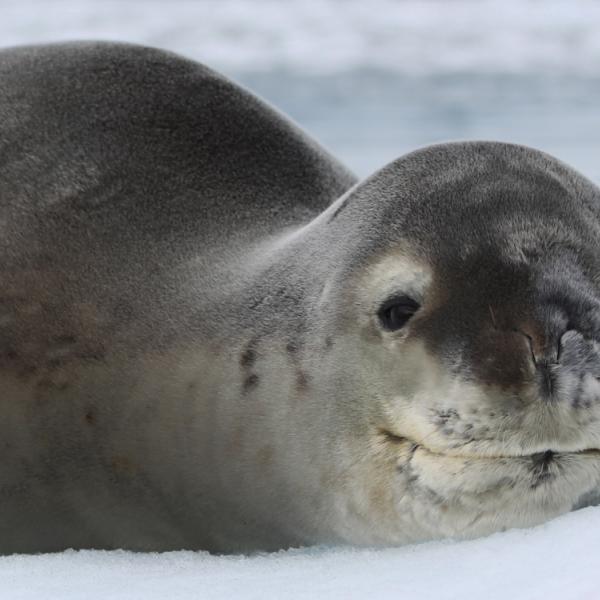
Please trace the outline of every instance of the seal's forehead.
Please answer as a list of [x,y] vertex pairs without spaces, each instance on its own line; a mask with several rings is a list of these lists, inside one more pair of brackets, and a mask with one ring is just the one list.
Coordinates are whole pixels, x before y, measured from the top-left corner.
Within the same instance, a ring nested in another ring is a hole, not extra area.
[[332,225],[344,243],[340,246],[352,248],[345,272],[357,272],[357,266],[379,264],[376,275],[369,280],[380,282],[421,269],[433,280],[445,279],[452,282],[499,281],[505,287],[528,289],[532,276],[531,266],[561,260],[567,255],[588,279],[600,285],[600,190],[592,183],[556,159],[530,148],[490,142],[470,142],[430,147],[405,156],[388,165],[358,186],[348,196],[344,205],[337,208]]
[[534,178],[541,175],[544,179],[552,179],[566,186],[572,186],[587,180],[559,160],[541,151],[520,145],[497,142],[473,141],[471,142],[458,142],[434,145],[422,148],[407,154],[385,166],[376,176],[392,175],[396,172],[402,171],[406,182],[410,182],[413,177],[431,187],[443,187],[448,184],[454,184],[460,181],[477,182],[502,173],[509,173]]
[[580,175],[555,159],[535,150],[513,145],[481,142],[442,145],[428,148],[406,156],[389,165],[367,182],[369,196],[378,198],[380,225],[391,229],[400,238],[408,240],[435,261],[466,256],[483,246],[518,257],[519,254],[537,251],[549,242],[573,247],[595,245],[600,233],[600,190]]

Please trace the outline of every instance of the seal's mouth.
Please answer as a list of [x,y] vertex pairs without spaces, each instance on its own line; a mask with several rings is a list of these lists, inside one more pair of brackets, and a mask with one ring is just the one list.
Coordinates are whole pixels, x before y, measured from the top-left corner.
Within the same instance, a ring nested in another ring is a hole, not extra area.
[[432,455],[461,459],[482,459],[486,460],[505,459],[540,458],[545,462],[549,462],[556,457],[567,455],[574,456],[595,456],[600,457],[600,448],[586,448],[575,451],[563,451],[553,448],[549,448],[531,453],[479,453],[466,451],[462,448],[456,451],[451,449],[447,452],[442,452],[431,449],[424,444],[411,439],[405,436],[398,435],[386,429],[380,429],[381,435],[385,438],[386,442],[396,445],[408,445],[412,453],[420,449]]

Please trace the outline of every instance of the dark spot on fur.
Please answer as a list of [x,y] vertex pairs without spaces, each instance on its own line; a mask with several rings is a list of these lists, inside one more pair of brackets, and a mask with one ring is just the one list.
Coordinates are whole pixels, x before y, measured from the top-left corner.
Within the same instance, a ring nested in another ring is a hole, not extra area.
[[255,362],[257,357],[255,348],[256,344],[256,339],[251,339],[247,344],[240,356],[240,360],[239,361],[241,366],[246,369],[250,368]]
[[245,378],[243,384],[243,392],[247,392],[254,388],[258,385],[259,381],[259,376],[256,374],[251,374]]
[[[403,464],[396,467],[397,473],[403,473],[405,476],[407,484],[412,485],[418,482],[419,476],[412,467],[412,460],[418,448],[418,444],[412,443],[408,451],[408,455],[405,462]],[[400,440],[404,442],[404,438],[395,435],[385,430],[381,432],[395,440]]]
[[592,400],[588,397],[584,397],[584,392],[583,388],[584,380],[580,377],[578,382],[577,387],[573,394],[573,399],[571,403],[572,407],[576,409],[589,409],[592,405]]
[[416,483],[419,479],[419,475],[414,472],[415,471],[411,469],[409,474],[407,478],[407,482],[412,485],[416,484]]
[[295,354],[299,349],[299,347],[298,343],[294,341],[291,341],[287,343],[286,347],[286,351],[291,354]]
[[298,368],[296,375],[296,388],[298,392],[305,392],[309,386],[310,382],[310,376],[303,371]]
[[240,365],[245,368],[249,368],[253,365],[256,359],[256,354],[254,350],[250,349],[246,349],[241,355],[240,360]]
[[325,339],[325,348],[326,350],[330,350],[331,349],[333,345],[333,341],[331,336],[327,336]]
[[443,411],[435,411],[433,418],[433,422],[445,436],[450,436],[454,435],[456,431],[455,428],[460,421],[460,414],[454,409],[450,409]]
[[532,472],[532,479],[530,487],[534,489],[554,479],[555,475],[551,470],[551,466],[554,461],[554,453],[550,451],[537,454],[532,456],[533,467]]
[[96,420],[96,418],[92,410],[88,410],[84,416],[84,418],[85,422],[89,425],[94,425]]
[[425,497],[427,503],[432,504],[436,506],[440,506],[444,504],[446,500],[443,496],[439,495],[436,491],[431,488],[427,486],[420,486],[419,491],[423,497]]

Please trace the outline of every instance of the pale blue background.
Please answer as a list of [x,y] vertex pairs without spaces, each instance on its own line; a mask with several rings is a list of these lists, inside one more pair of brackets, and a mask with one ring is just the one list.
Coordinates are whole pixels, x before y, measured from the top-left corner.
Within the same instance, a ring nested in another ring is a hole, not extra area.
[[204,62],[244,83],[297,120],[360,175],[365,175],[407,151],[429,143],[457,139],[495,139],[528,144],[550,152],[600,182],[600,4],[594,0],[436,0],[211,0],[205,1],[113,0],[22,0],[18,2],[0,2],[0,40],[5,45],[74,38],[117,39],[140,42],[173,49]]

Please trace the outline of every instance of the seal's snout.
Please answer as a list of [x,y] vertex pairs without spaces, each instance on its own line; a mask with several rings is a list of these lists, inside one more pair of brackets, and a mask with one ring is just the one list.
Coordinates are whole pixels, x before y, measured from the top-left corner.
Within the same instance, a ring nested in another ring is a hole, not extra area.
[[555,399],[558,390],[561,370],[561,352],[565,344],[570,344],[573,336],[565,336],[566,325],[556,322],[556,319],[547,319],[546,322],[535,323],[527,322],[515,331],[525,336],[532,365],[537,381],[540,396],[546,400]]
[[547,391],[547,398],[562,401],[569,401],[574,408],[589,408],[600,401],[600,346],[595,340],[587,338],[580,332],[575,330],[569,330],[561,336],[559,348],[558,359],[555,364],[542,364],[538,366],[538,371],[543,374],[542,378],[550,379],[552,385]]
[[[594,331],[592,313],[580,317],[568,307],[534,307],[530,305],[519,315],[513,303],[488,307],[487,327],[483,323],[485,316],[481,310],[479,326],[473,325],[464,336],[460,359],[454,361],[456,371],[465,370],[466,377],[473,376],[485,389],[500,388],[505,393],[548,403],[568,403],[574,408],[600,406],[600,340]],[[451,340],[449,335],[436,348],[439,357],[450,356]]]
[[[574,406],[590,406],[591,402],[600,402],[600,345],[576,329],[567,328],[563,325],[552,327],[533,327],[530,323],[516,330],[526,338],[529,349],[531,364],[539,397],[546,401],[569,401]],[[539,335],[540,330],[545,330],[545,334]]]
[[527,338],[539,396],[546,401],[556,401],[567,400],[575,406],[589,406],[591,402],[600,402],[600,346],[596,341],[587,337],[576,329],[567,329],[567,325],[559,325],[552,327],[545,326],[546,335],[536,334],[534,328],[524,327],[518,331]]
[[569,328],[568,324],[562,313],[558,315],[553,311],[545,311],[544,315],[535,321],[529,320],[519,326],[515,331],[524,335],[527,341],[533,364],[541,368],[547,365],[554,365],[558,363],[563,342],[563,336]]

